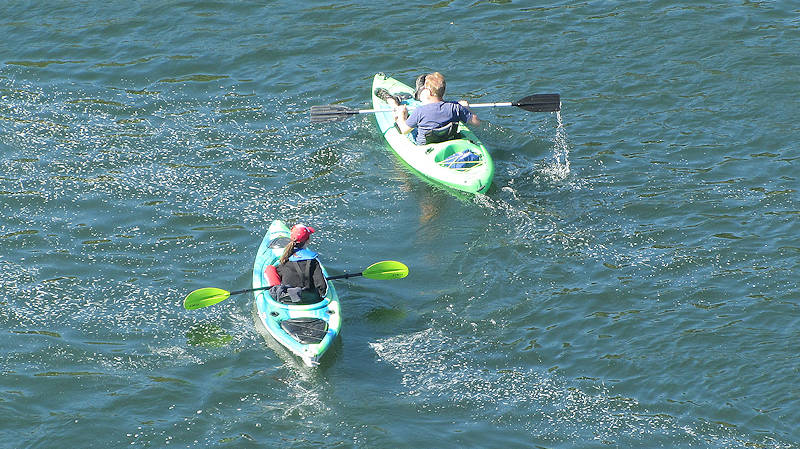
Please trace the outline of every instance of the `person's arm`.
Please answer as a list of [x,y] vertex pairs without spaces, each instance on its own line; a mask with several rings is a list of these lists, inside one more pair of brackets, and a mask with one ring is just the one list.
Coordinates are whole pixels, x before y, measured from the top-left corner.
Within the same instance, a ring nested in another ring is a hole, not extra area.
[[315,260],[312,261],[315,263],[314,269],[312,275],[313,281],[316,288],[321,297],[325,296],[327,292],[327,281],[324,276],[321,269],[319,263]]
[[399,129],[402,134],[407,134],[413,130],[413,127],[410,127],[407,123],[408,116],[408,111],[405,105],[398,106],[395,111],[396,113],[396,123]]
[[470,114],[470,117],[467,123],[470,125],[472,125],[476,126],[480,124],[480,121],[476,113],[469,108],[469,104],[468,101],[464,100],[460,100],[458,103],[466,108]]

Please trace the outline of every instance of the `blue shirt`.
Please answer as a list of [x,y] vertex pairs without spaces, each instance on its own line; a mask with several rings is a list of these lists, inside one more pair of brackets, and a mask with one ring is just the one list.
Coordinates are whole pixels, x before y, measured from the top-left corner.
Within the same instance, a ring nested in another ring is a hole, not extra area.
[[446,125],[451,122],[468,122],[472,115],[469,109],[456,102],[438,102],[421,105],[412,111],[406,122],[409,127],[417,129],[416,144],[421,145],[426,145],[426,135],[432,130]]

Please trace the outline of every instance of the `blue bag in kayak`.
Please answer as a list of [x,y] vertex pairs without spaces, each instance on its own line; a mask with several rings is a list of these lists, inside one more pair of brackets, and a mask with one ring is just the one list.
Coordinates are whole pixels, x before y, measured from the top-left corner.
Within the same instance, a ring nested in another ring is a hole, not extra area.
[[448,157],[443,160],[443,165],[449,168],[461,169],[466,168],[470,168],[478,164],[475,162],[480,160],[480,156],[468,150],[464,150]]

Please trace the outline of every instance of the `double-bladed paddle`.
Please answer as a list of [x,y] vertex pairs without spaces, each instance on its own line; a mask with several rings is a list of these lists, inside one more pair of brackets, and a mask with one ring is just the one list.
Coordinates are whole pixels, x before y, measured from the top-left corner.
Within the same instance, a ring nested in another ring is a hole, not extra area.
[[[405,264],[395,261],[382,261],[371,265],[359,273],[346,274],[326,277],[327,280],[344,279],[352,277],[362,276],[367,278],[380,280],[404,278],[408,275],[409,269]],[[184,300],[184,306],[188,311],[213,305],[224,300],[233,295],[268,289],[271,287],[260,287],[258,288],[246,289],[230,292],[217,288],[201,288],[190,293]]]
[[[498,107],[515,106],[531,112],[553,112],[560,111],[561,107],[560,94],[535,94],[523,98],[515,102],[483,103],[470,104],[469,108]],[[386,112],[392,112],[392,109],[366,109],[362,110],[352,109],[346,106],[340,105],[324,105],[320,106],[312,106],[310,112],[311,123],[335,122],[345,120],[355,115],[364,114]]]

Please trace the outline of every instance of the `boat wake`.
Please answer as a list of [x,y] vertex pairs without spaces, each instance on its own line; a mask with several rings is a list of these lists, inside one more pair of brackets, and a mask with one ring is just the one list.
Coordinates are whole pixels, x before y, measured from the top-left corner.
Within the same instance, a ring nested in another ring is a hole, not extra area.
[[607,445],[635,446],[644,437],[651,441],[683,439],[688,446],[739,447],[750,445],[762,447],[788,447],[767,436],[751,442],[728,427],[706,419],[684,424],[682,418],[648,410],[635,399],[616,395],[611,388],[594,380],[567,380],[544,370],[514,366],[490,366],[481,359],[488,351],[477,337],[472,339],[455,338],[440,330],[429,329],[414,333],[390,337],[369,344],[379,358],[401,372],[402,392],[396,394],[414,400],[419,408],[451,415],[460,408],[467,419],[493,423],[497,428],[510,430],[524,428],[529,434],[523,438],[545,444],[572,441],[601,441]]

